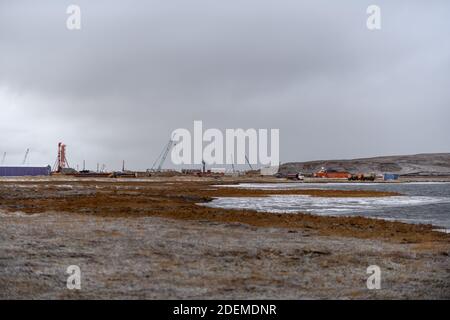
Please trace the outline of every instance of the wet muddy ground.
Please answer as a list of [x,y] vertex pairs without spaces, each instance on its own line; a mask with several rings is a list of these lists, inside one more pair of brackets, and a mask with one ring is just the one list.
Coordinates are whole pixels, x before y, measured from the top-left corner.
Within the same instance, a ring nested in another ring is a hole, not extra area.
[[[271,298],[275,299],[330,298],[450,298],[450,235],[432,231],[432,226],[407,224],[362,218],[324,217],[299,214],[282,214],[258,213],[246,210],[227,210],[203,207],[198,205],[216,196],[264,196],[275,191],[246,190],[213,187],[218,181],[180,181],[176,179],[151,179],[147,181],[120,181],[107,179],[95,181],[0,181],[0,299],[115,298],[136,299],[209,298]],[[312,196],[389,196],[390,194],[332,190],[288,190],[279,192],[308,194]],[[82,289],[73,291],[66,288],[66,268],[70,265],[79,265],[82,273]],[[368,290],[366,286],[367,275],[366,270],[369,265],[379,265],[382,278],[380,290]]]

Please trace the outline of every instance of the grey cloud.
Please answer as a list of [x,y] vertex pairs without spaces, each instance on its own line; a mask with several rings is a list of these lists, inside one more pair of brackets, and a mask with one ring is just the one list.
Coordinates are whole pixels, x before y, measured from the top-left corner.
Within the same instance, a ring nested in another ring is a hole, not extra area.
[[[0,102],[2,108],[0,152],[7,151],[19,162],[26,147],[32,147],[34,161],[50,164],[55,156],[55,145],[60,139],[68,143],[71,162],[80,163],[83,158],[90,163],[103,162],[117,169],[124,157],[133,168],[145,169],[153,163],[173,129],[180,127],[192,128],[192,120],[203,120],[206,127],[231,128],[279,128],[281,136],[281,161],[288,161],[324,158],[345,158],[398,153],[449,152],[450,129],[445,120],[449,118],[449,102],[450,46],[447,38],[450,23],[445,15],[450,6],[446,1],[436,1],[431,7],[420,1],[377,1],[382,10],[382,30],[370,31],[365,28],[367,1],[216,1],[197,0],[191,1],[71,1],[2,1],[0,5]],[[68,31],[65,27],[66,9],[71,2],[79,4],[82,11],[82,31]]]

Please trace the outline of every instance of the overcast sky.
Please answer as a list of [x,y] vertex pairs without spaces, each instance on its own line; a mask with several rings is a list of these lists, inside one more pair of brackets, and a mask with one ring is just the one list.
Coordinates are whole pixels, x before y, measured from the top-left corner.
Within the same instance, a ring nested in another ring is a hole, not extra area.
[[[450,1],[383,1],[219,0],[101,1],[95,0],[45,1],[0,0],[0,153],[8,152],[7,164],[21,163],[26,149],[30,148],[30,163],[54,165],[59,140],[68,144],[68,161],[74,167],[85,159],[92,170],[97,162],[104,163],[111,169],[119,169],[123,158],[131,169],[150,168],[175,128],[192,128],[194,120],[202,120],[205,128],[280,128],[280,157],[282,162],[432,152],[450,152]],[[69,31],[66,27],[66,9],[72,3],[81,7],[81,30]],[[381,30],[371,31],[366,28],[367,6],[375,3],[381,7]]]

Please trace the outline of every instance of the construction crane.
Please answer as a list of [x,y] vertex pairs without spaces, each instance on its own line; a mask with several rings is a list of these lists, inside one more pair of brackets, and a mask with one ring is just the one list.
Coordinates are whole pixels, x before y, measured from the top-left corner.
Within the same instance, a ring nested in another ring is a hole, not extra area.
[[[156,171],[159,172],[160,172],[165,161],[171,149],[174,146],[174,142],[171,138],[159,156],[155,161],[152,166],[151,171],[152,171],[156,170],[154,169],[157,163],[158,163],[158,165]],[[159,160],[159,164],[158,162]]]
[[56,161],[54,165],[54,167],[53,171],[59,173],[61,173],[65,168],[69,168],[69,165],[66,156],[66,145],[60,142],[58,145],[58,153]]
[[250,170],[254,171],[253,170],[253,168],[249,161],[249,160],[246,154],[245,155],[245,159],[250,168]]
[[22,164],[25,165],[29,154],[29,147],[26,151]]
[[232,153],[230,156],[230,161],[232,168],[233,175],[236,171],[235,172],[234,160],[234,156]]
[[5,152],[4,152],[1,163],[1,165],[4,165],[7,153]]

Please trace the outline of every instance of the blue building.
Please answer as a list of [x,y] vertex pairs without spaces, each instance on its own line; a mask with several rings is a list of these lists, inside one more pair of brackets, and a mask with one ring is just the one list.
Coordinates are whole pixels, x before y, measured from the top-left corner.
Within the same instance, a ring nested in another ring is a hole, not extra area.
[[49,166],[44,167],[30,166],[0,166],[0,177],[4,177],[27,176],[49,176],[51,173],[51,167]]
[[383,178],[385,181],[398,180],[399,176],[398,174],[386,173],[383,176]]

